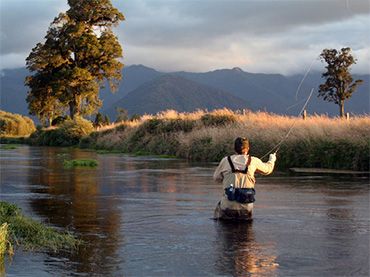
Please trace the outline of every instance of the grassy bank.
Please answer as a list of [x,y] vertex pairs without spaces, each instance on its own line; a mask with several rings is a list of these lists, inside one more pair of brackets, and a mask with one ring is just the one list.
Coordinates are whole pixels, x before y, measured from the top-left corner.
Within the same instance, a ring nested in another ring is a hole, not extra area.
[[81,147],[134,153],[141,152],[159,155],[169,155],[196,161],[218,161],[224,156],[233,152],[233,142],[236,137],[241,136],[249,137],[251,144],[251,154],[258,157],[263,156],[285,137],[294,123],[294,128],[288,138],[284,141],[278,154],[278,168],[283,169],[291,167],[315,167],[360,170],[365,171],[369,170],[370,136],[370,116],[353,117],[348,121],[337,118],[331,118],[324,116],[315,116],[309,117],[305,120],[294,117],[276,115],[261,112],[257,113],[237,114],[227,110],[220,110],[209,113],[200,111],[192,113],[178,113],[174,111],[164,112],[155,116],[145,116],[136,121],[123,122],[105,127],[81,139],[80,143]]
[[13,247],[19,246],[25,250],[30,250],[45,249],[55,251],[62,249],[75,249],[80,243],[80,241],[74,238],[71,234],[58,232],[52,228],[46,226],[23,215],[18,207],[9,203],[0,201],[0,259],[2,259],[6,253],[11,254],[13,251]]
[[81,118],[66,121],[57,127],[37,130],[27,141],[34,145],[63,146],[78,145],[82,148],[96,149],[102,153],[110,152],[123,153],[144,153],[150,155],[158,155],[182,158],[195,161],[218,161],[227,154],[233,153],[233,140],[240,135],[250,138],[251,148],[251,154],[265,160],[268,152],[276,146],[287,134],[294,124],[294,127],[288,138],[282,143],[278,156],[277,168],[286,169],[290,167],[312,167],[369,171],[370,135],[370,116],[359,116],[346,120],[324,116],[311,116],[304,120],[300,118],[270,114],[263,112],[240,114],[224,109],[211,112],[198,111],[191,113],[178,113],[174,111],[167,111],[154,116],[146,115],[136,120],[116,123],[95,130],[90,122]]

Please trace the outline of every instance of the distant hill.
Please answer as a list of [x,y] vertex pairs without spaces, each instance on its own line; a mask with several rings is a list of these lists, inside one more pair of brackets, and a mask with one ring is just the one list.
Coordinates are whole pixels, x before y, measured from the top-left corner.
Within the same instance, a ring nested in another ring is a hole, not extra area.
[[[189,80],[198,85],[205,85],[208,91],[223,91],[243,100],[246,107],[252,110],[262,110],[282,114],[296,115],[301,108],[311,89],[315,90],[307,108],[309,113],[325,113],[333,116],[338,114],[338,107],[333,103],[328,103],[316,97],[319,84],[323,82],[320,72],[311,72],[305,79],[296,99],[296,93],[298,86],[302,80],[302,75],[286,76],[278,74],[263,74],[249,73],[237,68],[231,69],[221,69],[204,73],[176,72],[175,75],[181,77],[181,83],[185,79]],[[110,111],[112,106],[133,107],[136,89],[166,74],[142,65],[133,65],[123,68],[123,78],[117,92],[113,94],[106,88],[102,90],[100,94],[103,101],[102,111]],[[4,70],[0,76],[0,109],[15,113],[28,115],[27,104],[25,100],[27,89],[24,85],[24,79],[28,74],[25,68]],[[355,114],[369,113],[370,79],[370,75],[353,75],[354,79],[361,79],[365,81],[345,104],[345,110]],[[172,99],[167,99],[161,98],[149,98],[157,104],[152,104],[151,107],[166,107],[175,109],[176,107],[189,108],[186,103],[182,105]],[[189,86],[181,85],[176,90],[176,95],[188,95]],[[179,96],[179,99],[188,100],[194,105],[192,110],[197,107],[195,101]],[[133,114],[144,110],[138,106],[136,112],[131,110]],[[209,98],[219,97],[217,93],[213,95],[209,94]],[[131,105],[125,105],[123,101],[130,101]],[[158,112],[159,110],[152,110],[143,112]],[[170,104],[181,105],[169,107]],[[141,87],[140,94],[144,93]],[[129,98],[122,99],[130,94]],[[148,90],[151,86],[145,86]],[[184,89],[181,93],[179,88]],[[151,97],[148,92],[147,97]],[[224,100],[225,105],[228,101]],[[176,81],[172,80],[172,84]]]
[[119,89],[115,93],[111,93],[108,88],[103,89],[100,93],[104,105],[103,109],[110,107],[114,103],[118,101],[127,94],[131,91],[135,89],[144,83],[152,80],[162,75],[163,73],[157,71],[151,68],[146,67],[142,65],[134,65],[128,66],[123,68],[122,75],[122,79],[120,83]]
[[[185,78],[217,88],[227,91],[245,100],[249,103],[252,110],[265,110],[271,112],[282,114],[295,115],[301,110],[305,100],[309,95],[312,88],[315,90],[307,107],[309,113],[326,113],[330,115],[337,115],[339,108],[333,103],[328,103],[317,97],[319,85],[325,81],[321,77],[321,73],[314,72],[310,74],[305,78],[296,98],[296,93],[299,85],[303,79],[303,75],[285,76],[278,74],[267,74],[251,73],[245,72],[238,68],[224,69],[203,73],[178,72],[179,75]],[[357,114],[369,113],[370,75],[353,75],[353,79],[363,79],[364,82],[353,95],[351,99],[347,100],[345,104],[345,110]]]
[[145,83],[134,90],[117,102],[103,112],[114,118],[116,111],[116,107],[121,107],[127,109],[130,114],[143,114],[147,113],[151,114],[168,109],[173,109],[182,112],[189,112],[198,109],[206,109],[210,110],[227,107],[234,110],[246,108],[248,106],[247,102],[224,91],[204,85],[198,83],[172,74],[165,74],[151,81]]
[[0,76],[0,109],[13,113],[16,113],[24,115],[28,115],[28,110],[26,101],[27,89],[24,84],[25,78],[28,74],[28,70],[25,68],[18,69],[4,70]]

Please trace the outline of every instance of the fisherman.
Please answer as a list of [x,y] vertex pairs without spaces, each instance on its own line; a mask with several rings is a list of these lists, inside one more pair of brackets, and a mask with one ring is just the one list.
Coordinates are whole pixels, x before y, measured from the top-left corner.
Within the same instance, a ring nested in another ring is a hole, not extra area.
[[276,159],[276,153],[270,154],[268,162],[264,163],[259,158],[248,155],[249,149],[249,142],[247,138],[239,137],[235,139],[234,147],[236,154],[229,156],[223,158],[215,171],[213,178],[217,182],[222,183],[223,187],[225,193],[215,209],[214,216],[215,219],[235,220],[248,220],[252,219],[252,214],[255,191],[254,189],[255,181],[255,173],[259,173],[265,175],[272,173]]

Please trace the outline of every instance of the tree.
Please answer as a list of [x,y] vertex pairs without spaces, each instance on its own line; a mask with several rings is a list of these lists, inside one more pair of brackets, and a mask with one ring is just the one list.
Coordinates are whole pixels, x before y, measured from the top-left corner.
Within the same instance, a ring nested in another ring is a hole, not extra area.
[[122,49],[117,38],[112,32],[112,28],[125,18],[117,9],[113,7],[110,0],[67,0],[70,8],[66,13],[60,13],[51,24],[45,37],[45,42],[37,44],[26,59],[27,68],[34,74],[26,78],[26,83],[30,88],[27,99],[30,112],[39,116],[37,106],[52,105],[62,107],[66,110],[69,109],[69,114],[72,119],[77,115],[89,115],[97,111],[102,103],[98,96],[100,88],[104,87],[105,81],[109,84],[111,91],[115,91],[119,82],[123,65],[119,60],[122,56]]
[[128,112],[127,110],[123,108],[118,107],[116,108],[117,118],[115,122],[117,123],[119,122],[128,120],[129,116],[128,118]]
[[109,125],[110,124],[110,120],[108,115],[105,115],[104,118],[104,125]]
[[357,62],[351,54],[351,50],[348,46],[347,48],[342,48],[339,52],[335,49],[324,49],[320,55],[321,60],[327,63],[326,67],[327,71],[322,74],[322,78],[326,79],[326,83],[319,85],[319,93],[318,97],[323,97],[323,99],[329,102],[333,102],[339,106],[340,117],[344,117],[344,101],[352,96],[353,92],[358,88],[356,87],[364,81],[360,80],[354,81],[350,73],[350,66]]
[[104,122],[104,119],[101,113],[100,112],[98,113],[97,114],[95,118],[94,125],[95,128],[103,126]]

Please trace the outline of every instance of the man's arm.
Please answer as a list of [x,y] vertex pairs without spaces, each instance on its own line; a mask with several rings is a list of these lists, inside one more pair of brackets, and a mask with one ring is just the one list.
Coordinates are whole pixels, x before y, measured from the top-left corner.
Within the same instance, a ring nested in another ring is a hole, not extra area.
[[265,163],[262,162],[259,158],[253,157],[256,163],[256,172],[261,174],[266,175],[271,174],[273,171],[276,159],[276,154],[274,153],[275,154],[270,154],[269,159],[269,161]]
[[225,159],[227,158],[223,158],[216,169],[214,173],[213,178],[216,182],[222,182],[224,177],[223,174],[224,171],[226,170],[225,165]]

